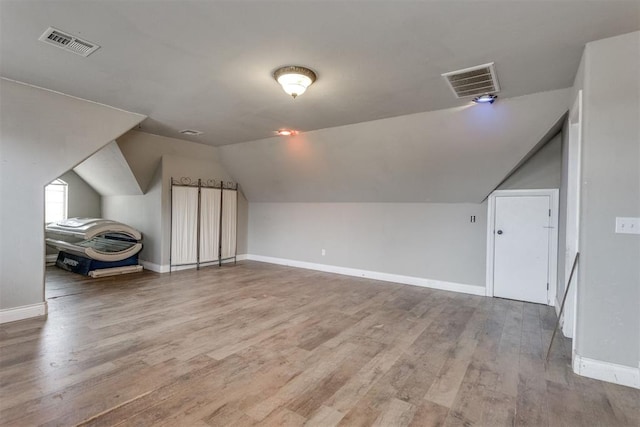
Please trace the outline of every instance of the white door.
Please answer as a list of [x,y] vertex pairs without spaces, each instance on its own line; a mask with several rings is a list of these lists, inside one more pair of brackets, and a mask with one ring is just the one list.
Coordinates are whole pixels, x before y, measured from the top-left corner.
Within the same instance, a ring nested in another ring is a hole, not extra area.
[[534,196],[495,196],[494,249],[494,296],[537,303],[548,304],[549,268],[549,233],[551,222],[551,197],[546,195]]

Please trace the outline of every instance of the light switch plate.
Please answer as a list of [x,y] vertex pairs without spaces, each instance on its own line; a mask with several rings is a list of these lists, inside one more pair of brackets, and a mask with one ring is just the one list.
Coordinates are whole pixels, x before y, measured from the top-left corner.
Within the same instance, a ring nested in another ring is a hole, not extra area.
[[640,218],[630,217],[616,217],[616,223],[615,232],[621,234],[640,234]]

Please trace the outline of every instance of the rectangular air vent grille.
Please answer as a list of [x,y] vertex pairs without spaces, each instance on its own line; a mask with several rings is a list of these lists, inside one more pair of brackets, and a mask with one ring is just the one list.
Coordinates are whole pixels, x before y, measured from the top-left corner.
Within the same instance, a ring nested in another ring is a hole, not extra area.
[[73,39],[73,38],[61,33],[57,31],[51,31],[49,35],[48,34],[47,39],[55,43],[60,44],[65,46],[70,43]]
[[450,87],[457,98],[462,98],[476,96],[488,93],[496,93],[500,90],[493,62],[490,63],[455,71],[442,74],[446,79]]
[[39,40],[55,46],[80,55],[86,57],[98,49],[100,46],[85,40],[80,39],[72,35],[50,27],[39,37]]

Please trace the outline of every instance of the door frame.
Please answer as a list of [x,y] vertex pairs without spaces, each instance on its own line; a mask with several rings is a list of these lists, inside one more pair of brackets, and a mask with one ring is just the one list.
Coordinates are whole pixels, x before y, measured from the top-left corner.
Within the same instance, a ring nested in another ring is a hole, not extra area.
[[[567,155],[567,192],[564,196],[567,204],[567,226],[565,230],[565,243],[573,243],[577,254],[580,250],[580,222],[581,210],[580,203],[581,197],[582,171],[583,103],[582,88],[577,94],[569,113],[568,128],[569,133]],[[562,325],[562,333],[571,339],[571,365],[575,373],[579,367],[576,359],[578,342],[578,300],[580,288],[577,271],[572,280],[575,283],[567,295],[568,310],[563,314]],[[575,236],[571,236],[568,231],[569,219],[568,212],[571,203],[575,217]],[[572,168],[576,172],[574,177],[575,193],[573,200],[569,200],[569,187],[571,187],[569,172]],[[564,286],[570,286],[566,276]],[[575,154],[574,156],[569,155],[572,149]],[[568,269],[565,264],[565,274]],[[567,325],[571,324],[571,330]],[[565,253],[565,263],[567,262]]]
[[559,200],[559,189],[527,189],[525,190],[496,190],[489,196],[488,201],[487,231],[486,296],[494,297],[494,260],[495,238],[495,216],[496,212],[495,207],[496,197],[544,196],[549,196],[550,200],[551,218],[549,232],[549,243],[548,278],[549,288],[547,292],[548,306],[555,306],[557,283],[558,245],[558,222]]
[[[569,268],[568,263],[572,263],[575,256],[579,250],[580,237],[581,195],[581,172],[583,105],[583,91],[579,89],[569,112],[567,129],[568,133],[567,144],[567,191],[565,195],[567,210],[566,208],[565,247],[564,286],[568,286],[566,273]],[[572,355],[576,356],[577,328],[577,305],[579,286],[579,275],[577,270],[572,279],[573,287],[569,289],[565,306],[565,311],[561,317],[563,335],[572,339]],[[570,245],[574,245],[575,253],[567,254]],[[557,295],[557,301],[561,301],[563,296]],[[575,357],[572,357],[572,363],[575,367]],[[569,217],[570,212],[574,214],[573,218]],[[559,316],[559,307],[555,312]],[[572,226],[574,234],[569,231]]]

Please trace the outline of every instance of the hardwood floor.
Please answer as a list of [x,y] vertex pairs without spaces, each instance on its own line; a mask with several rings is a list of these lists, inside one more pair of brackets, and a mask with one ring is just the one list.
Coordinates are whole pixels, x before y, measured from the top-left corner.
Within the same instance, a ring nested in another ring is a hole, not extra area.
[[234,267],[208,268],[163,275],[148,272],[93,280],[52,268],[47,269],[48,319],[22,321],[0,326],[0,424],[8,426],[52,425],[221,426],[332,426],[336,425],[411,426],[465,425],[504,426],[639,426],[640,414],[640,391],[576,376],[570,371],[570,341],[559,339],[546,370],[543,360],[555,320],[552,308],[526,303],[473,296],[252,262],[243,262]]

